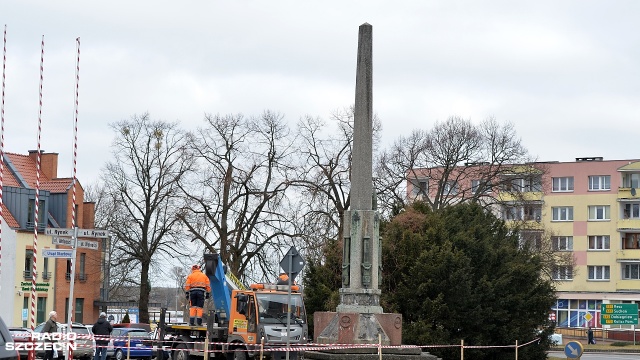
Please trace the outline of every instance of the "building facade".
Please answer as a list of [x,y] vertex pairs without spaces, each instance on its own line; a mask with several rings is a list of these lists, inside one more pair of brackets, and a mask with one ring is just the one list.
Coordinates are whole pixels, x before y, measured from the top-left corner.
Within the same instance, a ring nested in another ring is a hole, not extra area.
[[[640,159],[606,161],[599,157],[578,158],[573,162],[551,162],[531,164],[536,170],[520,177],[517,170],[511,173],[505,171],[501,176],[498,184],[482,187],[483,179],[472,176],[459,176],[464,169],[454,172],[460,181],[451,181],[450,189],[454,189],[453,196],[467,190],[470,194],[480,191],[497,200],[492,207],[497,215],[507,222],[529,223],[521,233],[522,238],[533,239],[533,244],[544,244],[542,238],[546,237],[552,252],[568,255],[573,260],[571,264],[556,266],[552,271],[552,276],[556,283],[557,301],[549,316],[561,327],[600,327],[600,304],[640,303]],[[433,179],[419,177],[408,181],[407,191],[409,195],[434,196],[430,189]],[[521,193],[518,199],[514,198],[514,193]]]
[[[15,256],[13,267],[6,266],[9,262],[2,262],[2,276],[4,285],[5,273],[9,273],[13,282],[10,302],[11,306],[3,310],[11,315],[2,317],[12,326],[32,326],[28,323],[31,304],[32,283],[34,278],[36,283],[35,325],[45,321],[49,312],[54,309],[58,312],[60,321],[66,321],[71,278],[71,260],[63,258],[46,258],[42,256],[44,249],[70,249],[70,240],[53,236],[45,235],[45,228],[72,228],[72,209],[76,209],[76,227],[90,229],[94,228],[94,203],[84,201],[84,192],[80,183],[76,181],[76,201],[73,205],[73,178],[57,178],[58,154],[41,152],[41,171],[39,180],[40,184],[38,198],[38,218],[35,219],[35,205],[37,173],[36,169],[37,151],[30,151],[28,155],[6,153],[3,187],[3,228],[5,222],[14,233],[12,241],[6,238],[3,230],[2,248],[4,253],[5,245],[13,247]],[[74,302],[73,321],[93,323],[99,314],[97,304],[101,300],[102,274],[102,264],[104,257],[103,242],[98,239],[78,239],[84,241],[84,247],[77,249],[76,260],[76,273],[74,287]],[[35,274],[32,268],[34,256],[37,266]],[[34,249],[34,239],[37,231],[37,249]],[[2,294],[8,294],[3,285]]]

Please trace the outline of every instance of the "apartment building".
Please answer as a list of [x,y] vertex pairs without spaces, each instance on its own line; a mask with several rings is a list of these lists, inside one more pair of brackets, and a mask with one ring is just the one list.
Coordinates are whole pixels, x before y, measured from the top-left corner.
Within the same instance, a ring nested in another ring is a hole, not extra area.
[[[6,244],[15,249],[13,267],[9,267],[2,263],[2,276],[10,272],[14,278],[6,284],[13,284],[11,289],[2,288],[3,295],[11,296],[5,303],[11,314],[6,322],[13,326],[29,326],[28,322],[31,303],[32,284],[34,279],[36,283],[36,325],[46,320],[50,310],[56,310],[62,320],[67,318],[67,306],[70,292],[71,270],[71,260],[62,258],[44,258],[42,254],[44,249],[71,249],[65,244],[65,239],[43,234],[46,228],[71,228],[73,205],[76,210],[76,225],[80,228],[94,228],[94,203],[84,201],[84,192],[80,183],[76,181],[76,200],[73,204],[73,178],[57,178],[58,154],[41,152],[41,167],[38,203],[38,219],[35,219],[35,201],[37,174],[36,169],[37,151],[30,151],[28,155],[5,153],[3,188],[3,222],[14,231],[13,240],[3,238],[3,251]],[[73,321],[82,322],[93,322],[99,314],[97,304],[100,300],[102,280],[102,265],[104,254],[102,242],[98,242],[90,248],[81,248],[77,249]],[[37,264],[36,274],[32,270],[34,256]],[[34,249],[34,238],[37,232],[37,248]]]
[[[503,171],[498,183],[482,185],[483,179],[472,176],[460,176],[464,169],[454,172],[457,181],[448,181],[446,195],[460,196],[467,188],[467,194],[475,194],[479,191],[497,200],[493,208],[498,216],[508,222],[523,221],[531,224],[520,236],[540,242],[542,236],[548,236],[553,251],[572,255],[573,264],[559,266],[553,269],[553,277],[556,281],[558,301],[550,313],[560,327],[600,327],[600,303],[640,303],[640,160],[605,160],[600,157],[578,158],[573,162],[552,162],[527,164],[533,171],[528,171],[524,177],[521,171]],[[434,193],[428,189],[434,180],[425,177],[408,181],[408,194],[430,196]],[[516,200],[513,195],[520,193],[520,197]]]

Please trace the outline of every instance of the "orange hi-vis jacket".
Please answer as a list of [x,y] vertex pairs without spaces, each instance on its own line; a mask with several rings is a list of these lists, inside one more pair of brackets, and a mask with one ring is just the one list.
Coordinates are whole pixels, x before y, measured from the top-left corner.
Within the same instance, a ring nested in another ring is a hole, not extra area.
[[185,290],[188,291],[195,289],[202,289],[207,292],[211,292],[210,283],[208,277],[200,270],[192,270],[191,274],[187,277],[185,286]]

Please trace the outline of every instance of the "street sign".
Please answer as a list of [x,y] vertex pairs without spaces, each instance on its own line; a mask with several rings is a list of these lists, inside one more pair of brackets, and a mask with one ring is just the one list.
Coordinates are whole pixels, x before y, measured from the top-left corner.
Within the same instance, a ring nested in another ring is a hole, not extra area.
[[[110,230],[90,229],[78,229],[78,237],[106,238],[110,236]],[[45,228],[45,235],[58,236],[72,237],[74,234],[74,229],[58,228]]]
[[[83,240],[79,239],[77,244],[78,248],[85,248],[97,250],[99,248],[99,244],[97,241]],[[52,236],[52,244],[56,245],[60,245],[73,246],[73,239],[64,237]]]
[[589,312],[585,313],[583,317],[586,321],[588,323],[593,319],[593,315]]
[[638,325],[638,304],[601,304],[601,325]]
[[78,229],[78,237],[82,237],[103,238],[107,238],[111,235],[109,230],[89,229]]
[[78,247],[81,248],[85,248],[97,250],[99,248],[99,244],[97,241],[83,240],[78,240]]
[[566,344],[564,351],[567,358],[576,359],[576,358],[580,358],[583,353],[583,345],[579,342],[575,341],[571,341]]
[[72,258],[73,254],[73,250],[53,249],[44,249],[42,253],[43,257],[50,258]]
[[297,274],[301,271],[305,264],[304,259],[299,254],[296,248],[292,246],[287,253],[283,259],[281,260],[280,265],[284,272],[291,275],[292,282]]
[[58,236],[65,236],[72,237],[74,233],[74,229],[56,228],[46,228],[45,231],[45,235]]

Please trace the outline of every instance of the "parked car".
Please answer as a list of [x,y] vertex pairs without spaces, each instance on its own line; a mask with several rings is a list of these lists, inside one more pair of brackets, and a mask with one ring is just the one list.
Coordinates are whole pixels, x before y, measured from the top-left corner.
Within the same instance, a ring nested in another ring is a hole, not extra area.
[[151,325],[152,324],[144,323],[116,323],[118,324],[113,324],[113,328],[133,328],[144,329],[148,332],[152,332]]
[[[72,332],[76,334],[76,343],[77,347],[73,354],[73,359],[87,359],[91,360],[95,352],[95,341],[90,330],[85,325],[78,323],[72,323]],[[67,324],[61,323],[57,323],[58,327],[58,332],[65,334],[67,331]],[[34,332],[42,332],[45,323],[40,323],[34,330]],[[44,357],[44,350],[35,352],[37,357]]]
[[[111,339],[107,348],[107,356],[112,357],[116,360],[123,360],[127,358],[127,354],[131,358],[138,358],[151,359],[152,355],[152,347],[143,341],[149,339],[149,332],[143,328],[122,328],[114,328],[111,334]],[[126,345],[130,338],[130,345]]]
[[7,343],[13,343],[13,338],[9,330],[4,322],[0,316],[0,360],[19,360],[20,356],[17,350],[11,350],[6,347]]
[[[31,339],[31,330],[27,328],[21,327],[9,327],[10,332],[14,343],[28,343]],[[22,348],[19,352],[21,360],[27,359],[28,355],[28,350]]]

